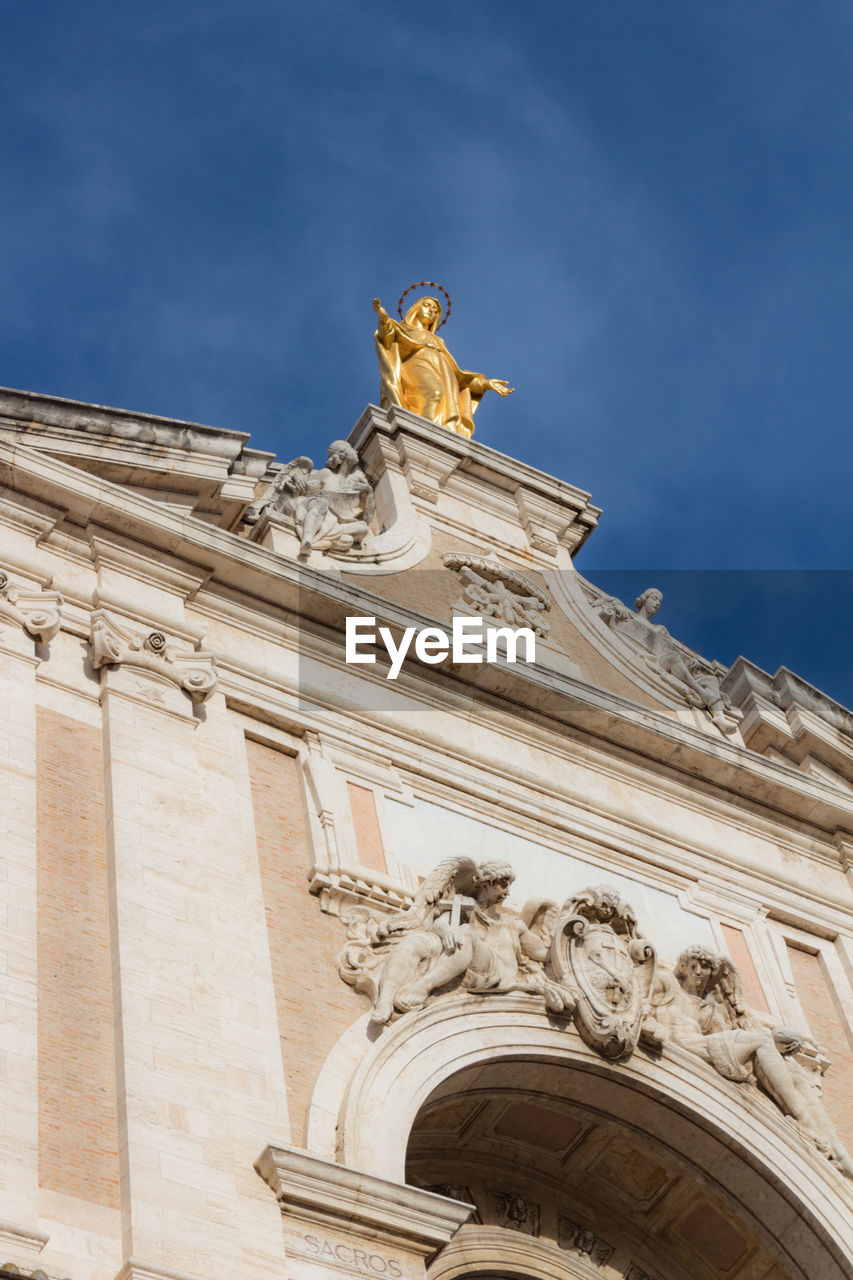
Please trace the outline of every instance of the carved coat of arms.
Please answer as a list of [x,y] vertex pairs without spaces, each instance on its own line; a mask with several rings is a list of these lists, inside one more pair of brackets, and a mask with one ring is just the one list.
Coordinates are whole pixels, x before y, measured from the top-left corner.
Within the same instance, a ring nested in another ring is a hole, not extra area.
[[580,1033],[590,1046],[609,1059],[629,1055],[637,1045],[655,973],[654,949],[638,931],[636,917],[630,905],[611,887],[586,889],[569,901],[555,928],[551,953],[551,964],[557,980],[576,994],[575,1022]]

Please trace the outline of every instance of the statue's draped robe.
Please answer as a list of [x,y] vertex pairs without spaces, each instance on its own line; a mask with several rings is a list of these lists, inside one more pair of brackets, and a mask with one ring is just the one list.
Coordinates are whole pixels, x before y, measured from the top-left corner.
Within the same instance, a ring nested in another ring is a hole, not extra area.
[[473,414],[488,386],[488,381],[484,376],[460,369],[441,338],[437,334],[408,322],[416,308],[411,308],[404,323],[390,320],[393,332],[383,340],[381,325],[375,336],[381,383],[380,405],[384,408],[397,404],[470,439],[474,431]]

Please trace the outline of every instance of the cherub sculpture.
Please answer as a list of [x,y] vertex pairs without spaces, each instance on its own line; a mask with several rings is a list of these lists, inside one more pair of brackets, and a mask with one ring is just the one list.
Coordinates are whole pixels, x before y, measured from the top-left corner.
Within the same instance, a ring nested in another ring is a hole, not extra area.
[[797,1032],[781,1027],[772,1027],[747,1008],[738,974],[731,961],[698,945],[683,951],[673,973],[659,973],[643,1035],[649,1043],[671,1043],[699,1056],[727,1080],[742,1084],[757,1083],[783,1113],[793,1118],[802,1134],[839,1167],[846,1176],[853,1178],[853,1162],[842,1144],[823,1107],[810,1074],[792,1057],[803,1048],[803,1039]]
[[648,588],[636,599],[633,611],[615,597],[604,596],[596,603],[599,616],[623,638],[650,658],[659,671],[672,678],[688,704],[704,709],[721,733],[730,735],[736,731],[736,721],[742,719],[742,712],[733,706],[722,690],[719,679],[711,664],[704,662],[673,638],[665,627],[650,621],[660,608],[664,596],[657,588]]
[[344,551],[361,544],[368,534],[374,511],[373,491],[368,480],[359,467],[356,451],[346,441],[335,441],[328,447],[326,467],[315,471],[311,458],[304,456],[296,457],[280,471],[258,502],[246,514],[246,523],[255,523],[266,509],[282,514],[300,539],[300,556],[307,556],[313,548]]
[[508,863],[498,860],[478,864],[463,856],[442,861],[421,884],[411,907],[379,923],[362,907],[350,912],[347,920],[349,939],[339,960],[340,976],[374,1000],[372,1021],[385,1024],[395,1011],[402,1012],[422,1007],[431,994],[454,983],[473,993],[527,992],[542,995],[547,1008],[554,1012],[571,1012],[571,996],[546,974],[550,937],[559,908],[551,901],[533,900],[525,905],[520,918],[502,907],[515,876]]

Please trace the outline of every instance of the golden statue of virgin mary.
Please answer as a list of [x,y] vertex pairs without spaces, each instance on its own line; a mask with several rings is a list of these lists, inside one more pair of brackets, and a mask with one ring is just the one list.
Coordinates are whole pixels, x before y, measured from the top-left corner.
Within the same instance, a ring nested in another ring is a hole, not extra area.
[[504,397],[514,390],[506,382],[461,369],[437,333],[443,309],[435,297],[425,296],[411,305],[400,323],[389,316],[378,298],[372,303],[379,319],[375,339],[381,379],[380,407],[398,405],[468,438],[474,434],[473,415],[484,393],[489,389]]

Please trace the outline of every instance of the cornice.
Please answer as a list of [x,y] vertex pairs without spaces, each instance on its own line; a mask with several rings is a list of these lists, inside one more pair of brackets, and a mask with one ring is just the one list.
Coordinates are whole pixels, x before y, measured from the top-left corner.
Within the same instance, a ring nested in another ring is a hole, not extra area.
[[475,1207],[404,1184],[393,1182],[332,1162],[296,1148],[268,1146],[255,1163],[255,1167],[274,1192],[284,1213],[330,1226],[367,1228],[380,1239],[420,1246],[424,1254],[430,1253],[447,1242]]
[[[399,607],[373,595],[365,585],[303,567],[269,550],[192,516],[172,512],[157,502],[24,446],[0,441],[0,481],[56,506],[71,522],[118,531],[180,558],[184,574],[197,566],[200,578],[210,577],[197,598],[201,607],[224,586],[234,610],[244,609],[247,622],[281,635],[281,619],[270,616],[270,607],[298,614],[310,632],[341,634],[346,616],[357,614],[375,615],[381,623],[400,629],[408,625],[429,625],[434,619]],[[449,693],[488,702],[516,714],[534,717],[556,728],[566,726],[735,796],[747,798],[761,807],[832,832],[853,830],[853,801],[838,790],[787,765],[766,758],[567,675],[520,664],[515,667],[482,665],[440,673],[407,661],[397,685],[401,692],[421,688],[433,702],[437,683]],[[49,550],[52,534],[48,534],[41,544]]]

